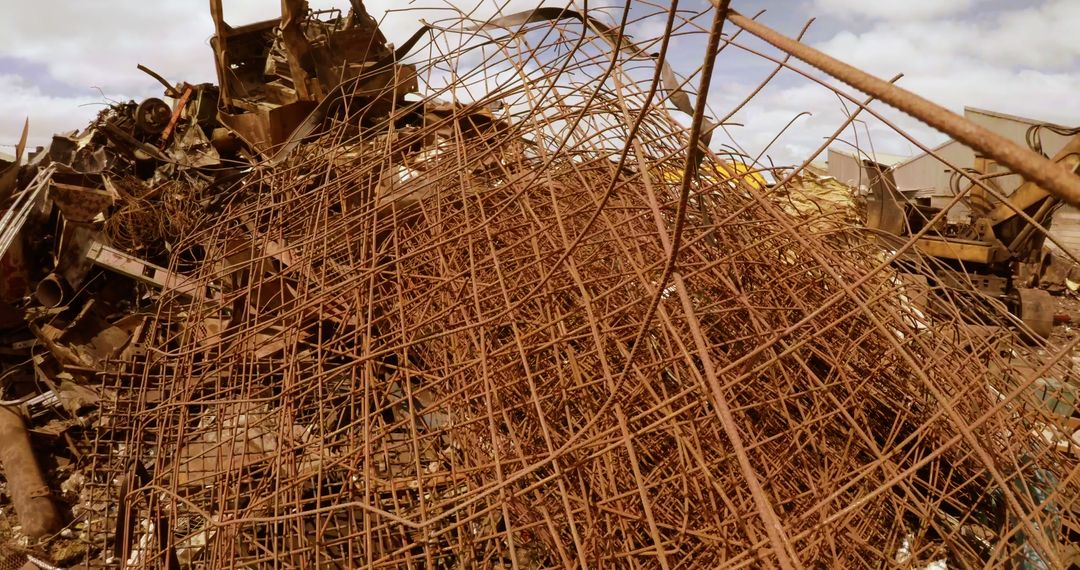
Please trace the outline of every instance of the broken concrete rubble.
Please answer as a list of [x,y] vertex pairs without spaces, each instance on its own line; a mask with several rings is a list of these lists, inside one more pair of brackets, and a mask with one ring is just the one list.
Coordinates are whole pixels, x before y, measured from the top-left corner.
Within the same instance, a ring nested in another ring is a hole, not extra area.
[[[301,0],[283,0],[281,19],[232,28],[211,0],[218,85],[173,84],[146,68],[165,88],[164,97],[112,105],[82,131],[58,136],[36,162],[0,166],[0,390],[0,460],[15,518],[0,516],[0,538],[47,567],[506,567],[907,565],[911,567],[1064,566],[1079,533],[1075,366],[1061,347],[1020,343],[1008,310],[938,293],[927,276],[894,271],[884,250],[858,226],[859,207],[845,186],[810,173],[765,169],[748,157],[716,155],[696,142],[625,68],[595,62],[655,60],[585,12],[539,11],[424,33],[482,36],[523,80],[494,84],[460,70],[457,88],[485,89],[468,102],[419,89],[439,67],[470,54],[471,43],[425,63],[403,64],[358,0],[347,12],[311,12]],[[676,109],[692,115],[693,104],[665,62],[657,63]],[[521,25],[559,31],[550,51],[525,48]]]

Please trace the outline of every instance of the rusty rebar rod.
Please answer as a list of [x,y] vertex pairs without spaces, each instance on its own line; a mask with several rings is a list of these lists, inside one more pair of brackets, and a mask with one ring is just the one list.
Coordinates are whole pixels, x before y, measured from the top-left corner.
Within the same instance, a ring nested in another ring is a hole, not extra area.
[[[508,37],[459,14],[448,24],[427,26],[410,53],[430,97],[399,104],[338,92],[335,109],[273,160],[260,163],[171,240],[169,251],[197,251],[198,264],[172,259],[168,269],[213,293],[204,298],[164,294],[145,323],[145,347],[127,352],[100,375],[109,395],[92,460],[144,466],[148,475],[125,494],[134,566],[147,566],[171,549],[186,564],[214,567],[673,567],[882,566],[908,551],[913,566],[941,553],[971,567],[1002,566],[1031,550],[1053,562],[1052,549],[1068,536],[1053,521],[1076,524],[1077,464],[1052,437],[1065,424],[1029,397],[1038,379],[1067,376],[1067,352],[1002,347],[1012,332],[976,333],[969,322],[1012,323],[1002,307],[930,287],[932,261],[910,250],[916,274],[902,273],[857,224],[857,208],[821,196],[851,197],[841,184],[805,170],[774,169],[733,151],[706,151],[695,173],[712,62],[719,57],[721,13],[654,9],[665,28],[657,60],[666,61],[668,38],[698,35],[707,51],[701,70],[673,60],[670,72],[689,73],[700,87],[690,129],[669,115],[657,63],[620,49],[632,11],[617,26],[597,26],[584,9],[576,19],[509,17],[530,26]],[[1042,504],[1023,489],[1049,473],[1060,483]],[[854,116],[839,121],[823,149],[848,129]],[[1037,527],[1047,534],[1020,545],[1014,537]]]
[[[789,54],[849,85],[888,104],[935,128],[983,154],[992,158],[1070,204],[1080,207],[1080,177],[1046,158],[960,116],[918,95],[838,60],[812,47],[790,38],[735,11],[729,11],[729,20],[734,24]],[[710,0],[716,6],[721,6],[721,0]]]

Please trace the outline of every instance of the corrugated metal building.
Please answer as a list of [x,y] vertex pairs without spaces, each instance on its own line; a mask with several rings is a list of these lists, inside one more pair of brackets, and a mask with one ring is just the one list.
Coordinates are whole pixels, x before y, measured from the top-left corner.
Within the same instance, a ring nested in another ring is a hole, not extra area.
[[[1075,257],[1080,258],[1080,210],[1072,206],[1063,206],[1054,216],[1050,229],[1050,234],[1063,248],[1067,250]],[[1046,245],[1052,249],[1058,249],[1057,245],[1047,239]]]
[[872,160],[886,167],[890,167],[908,160],[908,157],[881,153],[865,154],[857,153],[853,150],[830,147],[828,151],[828,158],[827,163],[828,175],[847,185],[865,192],[867,181],[863,179],[863,173],[860,165],[862,160]]
[[[946,162],[960,168],[974,168],[976,161],[975,151],[951,139],[932,150],[942,159],[926,153],[901,160],[889,155],[861,156],[891,167],[898,191],[912,198],[929,198],[932,206],[945,207],[954,197],[952,185],[955,172]],[[1027,146],[1027,135],[1030,127],[1046,122],[968,107],[963,112],[967,119],[1019,144]],[[1080,258],[1080,210],[1070,206],[1060,208],[1055,216],[1050,229],[1051,236]],[[859,159],[850,150],[829,148],[828,169],[830,175],[856,188],[864,187]],[[1066,144],[1069,138],[1044,129],[1039,131],[1043,152],[1052,157]],[[1004,195],[1009,195],[1023,182],[1016,174],[993,179]],[[960,202],[948,212],[949,221],[956,223],[966,223],[970,216],[970,208],[966,202]],[[1005,170],[996,165],[990,165],[990,171]],[[1050,239],[1046,245],[1054,247]]]

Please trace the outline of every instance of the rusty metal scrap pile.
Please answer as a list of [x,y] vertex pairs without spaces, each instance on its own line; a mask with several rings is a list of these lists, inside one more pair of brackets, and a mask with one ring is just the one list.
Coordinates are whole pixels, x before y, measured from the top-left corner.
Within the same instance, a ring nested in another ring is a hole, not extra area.
[[[54,458],[42,469],[58,517],[35,533],[75,549],[68,557],[23,542],[20,551],[91,566],[413,568],[706,567],[900,566],[1049,568],[1061,566],[1080,529],[1077,456],[1063,419],[1030,393],[1052,377],[1067,378],[1071,364],[1063,348],[1029,349],[961,323],[974,309],[962,297],[926,305],[927,285],[900,280],[885,251],[844,214],[792,206],[793,177],[775,170],[776,187],[741,167],[752,159],[699,148],[700,115],[686,129],[663,100],[694,89],[672,89],[653,60],[610,47],[612,30],[569,13],[550,21],[507,19],[482,26],[455,20],[425,29],[405,66],[381,43],[363,60],[334,69],[354,91],[336,88],[317,70],[298,82],[286,17],[263,59],[276,64],[267,87],[255,95],[206,85],[173,87],[184,112],[114,106],[80,136],[66,137],[22,169],[7,211],[29,203],[19,239],[30,299],[9,304],[18,317],[4,355],[6,399],[46,392],[61,404],[37,402],[20,415],[33,434],[53,428]],[[300,46],[321,45],[312,37],[371,24],[353,13],[340,20],[308,14]],[[1015,321],[992,306],[978,305],[984,323]],[[54,250],[55,267],[33,267],[31,251]],[[715,10],[676,24],[707,26]],[[199,98],[222,112],[198,113]]]

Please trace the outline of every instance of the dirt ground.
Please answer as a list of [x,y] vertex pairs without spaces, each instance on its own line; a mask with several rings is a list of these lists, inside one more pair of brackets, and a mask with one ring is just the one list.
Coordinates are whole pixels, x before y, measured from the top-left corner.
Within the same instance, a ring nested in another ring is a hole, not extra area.
[[1068,316],[1070,321],[1055,326],[1050,339],[1052,345],[1063,346],[1074,340],[1080,332],[1080,295],[1066,290],[1065,293],[1054,295],[1056,316]]

